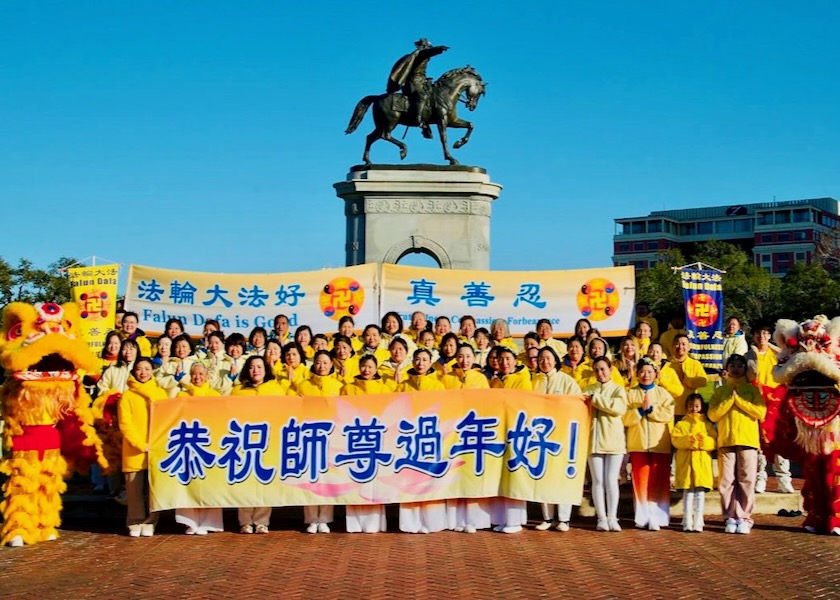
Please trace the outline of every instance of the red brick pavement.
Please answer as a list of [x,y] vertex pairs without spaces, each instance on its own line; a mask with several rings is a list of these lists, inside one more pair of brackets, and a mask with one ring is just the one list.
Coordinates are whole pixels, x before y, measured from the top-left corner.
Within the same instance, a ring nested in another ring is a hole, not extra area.
[[[300,509],[275,510],[270,534],[263,536],[225,532],[204,537],[184,536],[169,514],[163,517],[159,533],[152,538],[128,539],[115,511],[93,509],[104,517],[92,526],[83,512],[69,518],[60,540],[29,547],[0,549],[0,597],[5,598],[287,598],[368,598],[408,597],[641,598],[812,598],[840,596],[840,538],[805,534],[798,528],[802,519],[760,516],[750,536],[724,535],[720,519],[710,519],[705,533],[688,535],[676,529],[653,532],[634,530],[630,521],[622,520],[625,530],[619,533],[595,532],[592,519],[579,519],[569,533],[528,531],[514,535],[480,532],[473,535],[445,532],[427,535],[388,533],[371,535],[339,533],[310,535],[300,532]],[[235,526],[235,513],[225,512],[227,529]],[[391,528],[396,525],[396,515],[389,514]],[[344,529],[340,520],[334,529]]]

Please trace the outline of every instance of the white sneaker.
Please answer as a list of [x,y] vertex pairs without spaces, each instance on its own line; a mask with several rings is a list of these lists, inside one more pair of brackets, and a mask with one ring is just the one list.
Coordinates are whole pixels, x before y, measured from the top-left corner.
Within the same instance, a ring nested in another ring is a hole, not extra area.
[[736,533],[738,526],[738,521],[732,518],[728,518],[725,523],[725,527],[724,532],[730,534]]
[[617,519],[613,519],[608,521],[608,525],[609,531],[615,532],[622,531],[622,529]]
[[503,527],[502,532],[506,534],[510,534],[517,533],[521,532],[523,528],[522,528],[521,524],[516,526],[507,526]]
[[535,526],[535,529],[539,531],[544,531],[550,529],[551,525],[551,521],[544,521]]
[[570,526],[568,522],[561,522],[563,521],[559,522],[556,529],[562,532],[567,532],[570,530]]
[[764,493],[766,490],[766,484],[767,486],[766,480],[757,480],[755,486],[755,493],[759,493],[757,494]]
[[609,525],[608,521],[604,520],[598,520],[598,521],[596,525],[596,531],[609,531]]
[[693,532],[702,532],[704,528],[704,519],[702,514],[696,513],[695,515]]
[[24,546],[24,542],[22,536],[18,535],[11,539],[7,544],[11,547],[20,547]]
[[750,534],[751,527],[749,523],[745,521],[738,521],[736,528],[736,534]]
[[254,532],[254,528],[252,524],[241,525],[240,532],[242,534],[253,534]]
[[209,533],[206,529],[202,528],[197,528],[194,530],[194,534],[198,536],[205,536]]
[[423,526],[421,526],[419,530],[419,533],[422,534],[429,534],[430,532],[430,531],[427,527]]
[[830,531],[830,535],[839,536],[840,536],[840,527],[835,527]]
[[471,534],[473,534],[477,532],[477,530],[475,526],[471,525],[467,525],[464,529],[464,533]]
[[651,523],[648,525],[648,529],[651,531],[658,531],[660,530],[660,526],[657,524]]
[[783,480],[779,479],[778,482],[778,492],[786,494],[795,494],[796,490],[795,489],[790,481]]
[[330,529],[327,523],[318,523],[317,525],[317,529],[318,533],[330,533]]
[[312,523],[307,526],[306,531],[306,532],[310,534],[314,534],[318,533],[318,523]]
[[140,535],[143,537],[152,537],[154,534],[154,524],[140,524]]
[[456,532],[460,533],[464,531],[465,528],[462,526],[457,526],[453,528],[453,531]]
[[136,538],[141,536],[141,528],[139,524],[137,525],[129,525],[128,528],[128,533],[129,537],[131,537]]

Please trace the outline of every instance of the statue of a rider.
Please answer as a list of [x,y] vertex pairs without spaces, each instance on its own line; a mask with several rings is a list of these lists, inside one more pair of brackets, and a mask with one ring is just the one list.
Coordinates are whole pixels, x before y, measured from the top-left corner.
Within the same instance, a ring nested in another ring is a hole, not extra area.
[[426,69],[430,58],[448,50],[447,46],[432,46],[427,39],[422,38],[415,42],[415,50],[399,59],[394,65],[389,76],[386,90],[389,94],[402,91],[408,99],[413,110],[417,125],[421,128],[424,137],[431,138],[433,133],[427,123],[426,115],[432,90],[432,79],[426,77]]

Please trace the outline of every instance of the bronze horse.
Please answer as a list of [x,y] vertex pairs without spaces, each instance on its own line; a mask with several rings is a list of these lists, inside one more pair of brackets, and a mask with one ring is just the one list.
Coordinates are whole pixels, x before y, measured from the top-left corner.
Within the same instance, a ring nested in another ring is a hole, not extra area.
[[[466,135],[454,143],[454,148],[459,148],[468,142],[473,129],[473,123],[458,117],[456,110],[460,95],[464,92],[466,97],[465,104],[470,111],[474,111],[481,96],[485,94],[486,84],[472,66],[468,66],[447,71],[433,83],[424,122],[430,125],[437,124],[445,159],[452,165],[460,164],[450,153],[447,144],[447,127],[467,129]],[[392,136],[392,132],[399,124],[414,128],[418,125],[408,98],[404,94],[392,93],[366,96],[358,102],[345,133],[350,134],[357,129],[368,109],[372,104],[375,129],[367,136],[363,160],[366,165],[371,165],[369,156],[371,146],[377,139],[383,139],[392,143],[400,148],[400,158],[405,159],[407,152],[407,145]]]

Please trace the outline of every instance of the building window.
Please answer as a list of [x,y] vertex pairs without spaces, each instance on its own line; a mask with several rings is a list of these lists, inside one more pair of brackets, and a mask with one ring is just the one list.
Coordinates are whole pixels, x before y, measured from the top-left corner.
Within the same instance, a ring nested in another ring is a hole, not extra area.
[[713,222],[709,221],[702,221],[697,224],[697,228],[698,234],[703,235],[711,235],[713,232]]
[[626,253],[630,251],[630,244],[626,242],[620,242],[622,243],[618,243],[618,252],[621,253]]
[[645,221],[634,221],[631,225],[631,234],[645,234]]
[[807,261],[806,260],[806,252],[802,251],[800,252],[796,252],[795,255],[795,262],[799,263]]
[[791,238],[791,233],[789,232],[781,232],[777,234],[777,241],[780,242],[789,242]]
[[790,211],[777,211],[775,219],[775,223],[778,224],[790,223],[791,217]]
[[652,250],[655,251],[659,249],[660,247],[660,242],[656,240],[652,241],[648,241],[648,250]]
[[761,243],[765,244],[772,243],[773,241],[773,234],[766,233],[762,233],[764,234],[761,234]]
[[762,265],[768,265],[772,263],[772,255],[768,254],[761,254],[760,256],[760,260]]
[[771,225],[774,223],[773,216],[773,212],[765,212],[763,213],[759,213],[758,217],[758,221],[759,225]]
[[807,232],[805,231],[797,231],[793,232],[793,240],[796,241],[805,241],[808,239]]
[[794,209],[793,212],[793,222],[798,223],[811,221],[811,213],[810,209]]
[[734,222],[734,228],[735,232],[750,232],[753,228],[751,219],[736,219]]
[[645,249],[644,242],[633,242],[633,251],[637,252],[644,251]]
[[715,223],[716,233],[722,234],[726,234],[733,233],[734,229],[734,222],[730,220],[724,221],[719,221]]
[[662,232],[662,221],[649,221],[648,224],[648,233],[657,233]]
[[683,223],[680,227],[680,235],[687,236],[697,235],[697,230],[696,223]]
[[643,269],[647,268],[648,264],[649,263],[645,260],[639,260],[635,261],[630,261],[630,264],[634,266],[635,268],[639,269]]

